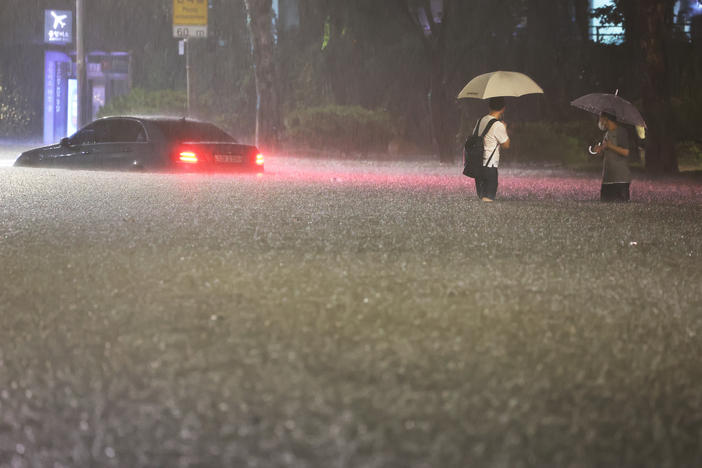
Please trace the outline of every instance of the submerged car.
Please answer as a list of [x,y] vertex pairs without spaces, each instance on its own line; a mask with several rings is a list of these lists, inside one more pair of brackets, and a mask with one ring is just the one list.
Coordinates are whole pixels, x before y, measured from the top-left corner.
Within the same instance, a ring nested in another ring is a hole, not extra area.
[[238,144],[235,139],[212,123],[183,118],[141,117],[107,117],[92,122],[68,138],[62,139],[59,144],[30,150],[20,154],[14,166],[56,167],[86,169],[159,171],[164,170],[210,171],[249,171],[262,173],[264,169],[264,158],[255,146]]

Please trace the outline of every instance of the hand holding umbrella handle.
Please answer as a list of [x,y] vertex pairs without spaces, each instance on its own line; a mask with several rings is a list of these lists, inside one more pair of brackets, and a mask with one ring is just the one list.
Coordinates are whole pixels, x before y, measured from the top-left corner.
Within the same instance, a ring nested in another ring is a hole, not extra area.
[[593,146],[591,145],[588,147],[588,151],[592,156],[600,154],[603,148],[605,147],[606,140],[605,138],[602,142],[595,145],[596,146],[594,147],[599,149],[597,151],[593,150]]

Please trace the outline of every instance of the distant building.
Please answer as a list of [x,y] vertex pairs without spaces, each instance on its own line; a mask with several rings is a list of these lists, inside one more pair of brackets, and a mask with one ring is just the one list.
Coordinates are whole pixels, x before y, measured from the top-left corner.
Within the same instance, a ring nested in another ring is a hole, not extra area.
[[[676,32],[690,40],[692,39],[691,21],[693,17],[702,14],[702,5],[699,0],[679,0],[675,3],[674,10],[674,21]],[[619,44],[623,42],[625,33],[622,25],[606,24],[599,18],[592,18],[590,24],[590,37],[593,42],[605,44]],[[599,8],[610,6],[614,6],[614,0],[590,0],[590,9],[593,10]]]
[[[620,44],[624,39],[624,30],[623,25],[613,25],[604,23],[600,18],[592,17],[590,24],[590,37],[592,41],[605,44]],[[590,9],[593,10],[614,5],[614,0],[590,0]]]
[[276,13],[278,20],[278,29],[283,32],[299,28],[300,24],[300,19],[299,0],[277,0],[273,3],[276,9]]
[[[51,49],[44,52],[44,83],[43,128],[44,142],[50,144],[70,135],[78,130],[77,113],[77,89],[75,52],[64,49]],[[100,110],[111,99],[128,93],[131,88],[131,58],[129,53],[95,51],[86,55],[87,71],[86,122],[96,118]]]

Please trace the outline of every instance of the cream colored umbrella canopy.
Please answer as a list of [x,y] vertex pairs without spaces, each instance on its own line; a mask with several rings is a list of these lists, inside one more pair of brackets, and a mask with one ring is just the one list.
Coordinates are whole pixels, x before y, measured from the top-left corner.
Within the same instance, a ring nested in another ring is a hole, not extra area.
[[528,76],[517,72],[501,71],[497,71],[478,76],[471,80],[463,89],[458,96],[458,99],[468,98],[483,99],[488,99],[494,97],[517,97],[529,94],[543,94],[544,92],[542,88]]

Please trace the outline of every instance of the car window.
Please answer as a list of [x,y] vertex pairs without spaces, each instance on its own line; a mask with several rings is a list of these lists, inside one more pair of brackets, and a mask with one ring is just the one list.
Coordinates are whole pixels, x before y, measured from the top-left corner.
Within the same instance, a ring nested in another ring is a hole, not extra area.
[[108,133],[109,141],[116,142],[144,142],[147,140],[144,128],[138,121],[125,119],[126,120],[109,120]]
[[95,135],[95,143],[106,143],[112,141],[111,126],[109,121],[94,121]]
[[97,121],[88,125],[73,135],[70,139],[70,143],[74,145],[93,144],[98,142],[99,134],[101,130],[97,124]]
[[221,142],[237,142],[234,138],[214,125],[209,123],[199,122],[177,121],[157,121],[153,123],[164,135],[169,140],[182,141]]

